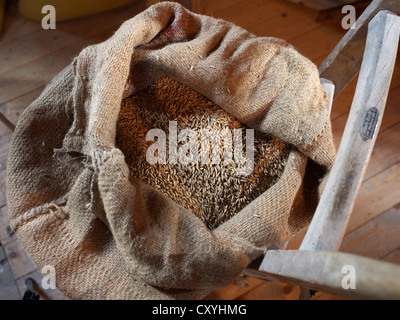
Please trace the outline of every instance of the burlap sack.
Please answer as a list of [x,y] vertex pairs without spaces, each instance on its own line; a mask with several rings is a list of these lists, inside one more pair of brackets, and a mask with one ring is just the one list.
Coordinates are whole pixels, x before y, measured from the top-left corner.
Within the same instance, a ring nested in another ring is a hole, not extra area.
[[[40,269],[45,265],[55,266],[57,286],[68,296],[75,299],[182,299],[201,298],[212,289],[226,285],[254,259],[264,253],[267,244],[288,239],[311,220],[321,190],[320,181],[330,170],[335,154],[327,109],[327,97],[320,84],[316,67],[287,43],[278,39],[257,37],[230,23],[189,12],[176,3],[163,2],[152,7],[128,21],[107,41],[84,49],[75,60],[50,83],[38,99],[21,115],[12,142],[7,170],[8,201],[11,225],[32,259]],[[130,179],[129,170],[121,151],[115,147],[116,124],[122,97],[150,85],[160,74],[164,74],[195,90],[250,127],[280,138],[293,146],[281,179],[232,218],[214,230],[207,229],[198,217],[138,179]]]

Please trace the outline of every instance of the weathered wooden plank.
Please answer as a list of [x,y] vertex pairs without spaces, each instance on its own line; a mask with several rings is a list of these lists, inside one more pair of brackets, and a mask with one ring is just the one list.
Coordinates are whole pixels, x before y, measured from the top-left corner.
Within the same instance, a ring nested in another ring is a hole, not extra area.
[[253,33],[252,27],[258,24],[282,13],[285,11],[286,7],[281,1],[274,0],[270,1],[248,0],[250,1],[242,1],[237,3],[222,10],[214,12],[213,17],[220,18],[229,21]]
[[15,279],[22,277],[36,270],[37,269],[33,262],[28,256],[20,242],[16,240],[4,245],[4,249],[8,260],[10,264]]
[[[21,96],[11,101],[0,106],[0,112],[9,122],[15,126],[19,117],[24,110],[39,96],[42,91],[44,87],[42,87],[37,90]],[[2,122],[0,122],[0,192],[4,185],[3,186],[4,179],[3,174],[6,173],[2,171],[6,168],[8,153],[10,145],[13,132],[10,127],[6,125]],[[4,199],[2,199],[0,194],[0,205],[4,203]]]
[[112,30],[109,30],[109,32],[98,34],[94,37],[90,39],[85,39],[74,44],[68,47],[46,55],[40,59],[19,67],[15,68],[10,71],[0,74],[0,104],[10,101],[20,96],[43,87],[65,67],[72,62],[73,57],[79,53],[82,49],[91,44],[104,40],[111,35]]
[[357,75],[342,91],[338,97],[337,95],[334,99],[332,108],[331,119],[334,120],[339,117],[342,116],[348,116],[354,96],[357,83],[358,79]]
[[315,12],[311,10],[304,10],[305,8],[296,6],[295,8],[289,8],[280,14],[253,26],[252,26],[250,31],[258,36],[273,37],[285,40],[290,44],[293,44],[292,39],[302,35],[306,34],[316,28],[320,27],[320,25],[314,21],[315,17]]
[[321,78],[320,80],[323,88],[328,95],[329,99],[328,105],[327,107],[329,115],[330,116],[332,109],[333,99],[335,88],[334,84],[330,81],[326,79]]
[[2,207],[7,203],[6,198],[6,170],[0,170],[0,207]]
[[[398,86],[390,90],[384,115],[382,121],[381,127],[382,131],[393,125],[399,121],[400,117],[400,83],[398,85]],[[393,76],[395,78],[392,82],[400,82],[400,63],[399,62],[396,66],[397,73],[396,71]],[[399,61],[400,62],[400,58]]]
[[286,249],[291,250],[298,250],[308,229],[308,227],[306,227],[297,234],[297,235],[290,239],[286,248]]
[[0,44],[0,74],[11,70],[17,67],[40,58],[49,53],[66,47],[82,39],[82,36],[66,33],[62,37],[60,36],[63,32],[58,29],[54,30],[46,30],[40,29],[20,38],[10,41],[3,45]]
[[9,220],[8,215],[8,210],[7,206],[4,206],[0,208],[0,244],[5,245],[18,239],[14,231],[11,229]]
[[298,5],[285,4],[280,12],[272,17],[265,20],[257,24],[251,26],[250,31],[259,36],[276,37],[290,42],[291,39],[302,34],[304,34],[321,25],[314,21],[317,14],[315,11]]
[[319,69],[321,77],[332,80],[335,84],[336,88],[336,96],[340,93],[349,81],[350,82],[359,71],[361,66],[365,46],[365,42],[369,21],[381,10],[390,10],[400,14],[399,0],[374,0],[367,8],[356,22],[356,29],[350,29],[333,50],[322,64]]
[[125,20],[130,18],[145,8],[143,2],[139,2],[120,8],[72,20],[57,23],[56,28],[47,30],[40,28],[26,35],[10,41],[3,45],[0,40],[0,73],[9,71],[16,67],[38,59],[49,53],[69,46],[74,43],[86,38],[90,38],[94,35],[106,31],[111,28],[115,28]]
[[[386,108],[387,117],[382,121],[381,129],[378,136],[373,150],[364,176],[363,181],[370,179],[400,161],[400,124],[399,120],[400,116],[400,111],[398,107],[396,108]],[[332,128],[336,146],[339,146],[341,135],[345,126],[347,117],[344,115],[335,119],[333,122]],[[392,121],[398,121],[394,125]]]
[[[319,291],[356,298],[389,299],[400,299],[400,265],[393,264],[342,252],[309,251],[299,250],[271,250],[267,252],[260,269],[269,275],[274,277],[279,281]],[[343,273],[343,266],[349,266],[353,267],[356,273],[354,290],[342,287],[342,282],[345,276],[348,272]]]
[[[12,124],[16,125],[19,118],[23,111],[40,95],[44,88],[44,86],[31,92],[27,93],[4,104],[0,105],[0,111]],[[6,134],[10,130],[3,130],[3,127],[0,127],[0,135]]]
[[[321,24],[330,28],[343,32],[343,36],[347,31],[348,29],[342,27],[343,18],[347,23],[348,16],[346,17],[349,13],[348,9],[346,7],[346,12],[342,13],[343,6],[339,6],[337,7],[320,11],[319,12],[316,20]],[[360,0],[360,2],[354,3],[352,5],[354,9],[355,19],[358,19],[371,2],[371,0]]]
[[371,219],[366,223],[346,234],[339,251],[357,254],[359,255],[376,259],[381,259],[385,260],[384,257],[391,252],[399,248],[400,244],[400,233],[398,232],[400,225],[400,209],[392,208]]
[[5,254],[3,247],[0,244],[0,300],[20,300],[22,297],[19,292],[9,263]]
[[396,163],[396,164],[365,182],[364,182],[356,199],[354,206],[346,231],[346,233],[351,231],[367,222],[367,221],[392,207],[394,205],[399,202],[400,178],[400,163]]
[[252,290],[236,298],[235,300],[297,300],[299,293],[299,287],[290,284],[275,282],[265,282],[260,285],[256,287]]
[[229,10],[229,7],[237,4],[241,2],[243,2],[243,0],[225,0],[213,1],[195,0],[191,0],[192,10],[192,11],[196,13],[209,15],[213,16],[214,14],[218,15],[218,12],[221,11]]
[[320,292],[316,292],[314,296],[312,296],[310,300],[347,300],[355,300],[350,298],[336,295],[330,294],[324,292],[318,291]]
[[[399,122],[400,118],[400,60],[398,56],[392,79],[391,88],[390,89],[379,133],[375,147],[372,154],[372,159],[375,154],[379,152],[379,148],[381,141],[386,145],[385,139],[380,137],[385,130]],[[336,148],[338,148],[344,130],[354,94],[357,77],[351,81],[351,82],[334,101],[331,114],[333,135]],[[366,175],[363,180],[368,179],[372,176],[370,171],[371,164],[367,169]],[[385,134],[385,137],[389,136]],[[393,149],[395,146],[391,146]]]
[[17,0],[8,0],[5,14],[3,23],[3,27],[2,31],[0,35],[0,45],[5,44],[20,37],[24,36],[41,28],[41,25],[37,23],[24,18],[23,16],[19,14],[17,6]]
[[8,153],[7,154],[1,155],[0,156],[0,169],[4,169],[2,170],[6,169],[7,165],[7,161]]
[[[399,248],[400,240],[399,241],[398,227],[400,224],[400,217],[399,208],[395,209],[392,208],[380,215],[370,220],[353,231],[345,235],[340,251],[357,254],[377,259],[381,259],[385,261],[400,264],[400,249],[395,248]],[[312,300],[338,300],[349,299],[345,297],[326,293],[320,291],[315,294],[312,298]],[[305,231],[303,231],[289,242],[288,248],[289,250],[298,249]]]
[[[77,55],[81,50],[89,45],[103,41],[109,38],[115,32],[125,19],[129,18],[140,12],[144,9],[144,5],[141,1],[125,8],[121,8],[110,21],[103,24],[106,26],[95,32],[86,33],[80,40],[54,52],[50,52],[38,59],[12,69],[6,72],[0,73],[0,104],[10,101],[28,92],[30,92],[44,86],[47,83],[59,72],[72,61],[73,57]],[[69,27],[64,31],[61,22],[57,28],[60,32],[72,32],[81,36],[82,34],[78,27],[74,32],[73,25],[73,21],[64,23]],[[103,20],[107,21],[106,15]],[[113,11],[107,13],[112,15]],[[91,16],[90,19],[96,19]]]
[[397,248],[397,249],[389,253],[383,257],[382,256],[382,260],[393,263],[400,264],[400,248]]
[[[12,132],[6,125],[1,122],[0,123],[0,133],[1,131],[0,138],[0,164],[1,164],[3,168],[6,164],[5,160],[8,154],[11,140],[12,136]],[[3,178],[0,178],[0,182],[1,180]],[[0,173],[0,174],[4,174],[2,173]]]
[[301,3],[311,8],[318,10],[325,10],[333,8],[340,7],[347,4],[352,4],[359,1],[363,1],[361,0],[286,0],[295,3]]
[[286,12],[281,14],[256,25],[251,27],[251,32],[258,36],[273,37],[285,40],[289,43],[291,43],[291,39],[302,34],[304,34],[319,26],[315,22],[307,18],[306,15],[300,14],[296,12]]
[[367,180],[378,174],[396,163],[400,161],[400,123],[398,123],[380,133],[377,139],[375,148],[371,156],[364,179]]
[[[333,120],[348,113],[349,112],[354,95],[358,78],[357,75],[342,91],[334,100],[332,111],[332,118]],[[387,106],[385,110],[385,114],[387,113],[387,109],[391,107],[393,103],[398,104],[395,106],[396,110],[399,110],[398,106],[400,95],[398,87],[400,86],[400,56],[398,56],[395,67],[393,73],[392,80],[390,84],[390,90],[387,103]],[[385,126],[385,115],[384,117],[381,126]],[[397,121],[397,117],[391,120]]]
[[[1,122],[0,123],[0,207],[6,203],[6,170],[7,160],[9,149],[11,142],[13,132],[10,127]],[[13,100],[6,104],[0,105],[0,113],[6,117],[11,124],[16,125],[18,119],[21,114],[30,103],[39,96],[43,89],[44,88],[39,89],[34,91]]]
[[343,134],[344,128],[345,130],[346,123],[348,116],[348,114],[345,114],[341,116],[336,118],[332,121],[332,130],[334,141],[334,145],[335,143],[336,150],[338,150]]
[[9,130],[14,131],[15,129],[14,123],[13,125],[1,112],[0,114],[0,122],[2,122]]
[[359,190],[376,138],[375,130],[378,132],[385,105],[395,61],[399,37],[400,17],[387,12],[379,12],[371,22],[366,47],[366,52],[360,74],[356,92],[343,136],[336,159],[318,207],[300,249],[305,250],[317,250],[334,251],[338,249],[353,207],[355,198]]
[[[315,63],[318,64],[318,62],[325,58],[331,52],[335,46],[335,44],[339,42],[343,34],[329,29],[323,26],[318,26],[311,31],[300,35],[294,38],[290,39],[290,43],[296,47],[303,55],[307,57]],[[320,77],[330,80],[333,79],[323,76]]]
[[218,289],[213,291],[203,299],[208,300],[231,300],[248,292],[252,290],[256,287],[265,282],[259,278],[244,276],[240,276],[234,280],[234,282],[225,288]]

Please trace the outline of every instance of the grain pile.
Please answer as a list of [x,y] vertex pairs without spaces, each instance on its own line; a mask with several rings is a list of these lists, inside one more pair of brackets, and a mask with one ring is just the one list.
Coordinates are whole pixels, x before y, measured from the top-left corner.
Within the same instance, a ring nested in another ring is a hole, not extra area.
[[[216,151],[220,153],[221,161],[217,164],[211,162],[207,164],[200,161],[193,163],[183,164],[179,162],[172,164],[168,161],[168,153],[169,139],[166,145],[167,162],[163,164],[158,163],[151,165],[146,159],[146,151],[155,141],[146,141],[146,134],[152,129],[157,128],[163,130],[169,138],[169,121],[177,121],[178,134],[183,129],[192,129],[198,133],[198,148],[202,147],[200,133],[204,130],[217,134],[224,129],[243,129],[243,154],[246,150],[245,126],[212,102],[195,91],[170,78],[162,76],[154,84],[139,92],[123,100],[117,124],[116,146],[123,152],[132,176],[143,180],[198,216],[206,225],[211,230],[229,219],[276,182],[283,172],[290,149],[289,145],[278,139],[254,130],[254,169],[250,175],[244,175],[237,172],[238,165],[236,161],[229,163],[223,161],[223,147]],[[178,147],[184,142],[178,142]]]

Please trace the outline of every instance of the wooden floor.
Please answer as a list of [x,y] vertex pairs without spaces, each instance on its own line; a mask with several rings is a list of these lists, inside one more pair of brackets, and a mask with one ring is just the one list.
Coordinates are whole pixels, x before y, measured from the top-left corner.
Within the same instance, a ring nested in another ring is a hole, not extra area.
[[[32,277],[40,284],[42,276],[29,259],[8,224],[5,184],[7,157],[13,127],[21,113],[41,92],[46,84],[60,71],[86,46],[105,40],[115,31],[122,22],[145,9],[148,2],[139,2],[125,8],[57,24],[57,30],[43,30],[40,24],[25,19],[18,14],[15,1],[10,1],[6,13],[4,29],[0,39],[0,235],[0,299],[21,299],[25,289],[25,278]],[[340,250],[400,264],[400,150],[400,63],[398,59],[390,90],[386,111],[374,151]],[[270,36],[282,38],[298,48],[303,54],[319,65],[345,33],[341,28],[337,13],[325,15],[306,7],[281,0],[192,0],[192,11],[228,20],[260,36]],[[266,282],[252,277],[239,277],[228,287],[211,293],[207,299],[297,299],[299,289],[290,285],[273,282]],[[333,103],[332,120],[336,146],[338,146],[347,117],[355,87],[356,78]],[[64,299],[62,293],[56,290],[42,291],[42,299]],[[302,232],[289,243],[288,249],[297,249],[305,232]],[[312,299],[343,299],[319,291]]]

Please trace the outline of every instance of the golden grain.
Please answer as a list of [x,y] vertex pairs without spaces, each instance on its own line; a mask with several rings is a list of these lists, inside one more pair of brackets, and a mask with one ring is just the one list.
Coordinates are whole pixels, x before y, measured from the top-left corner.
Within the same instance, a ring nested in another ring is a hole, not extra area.
[[[150,129],[159,128],[169,135],[169,121],[178,121],[178,131],[185,128],[199,131],[198,146],[199,152],[201,147],[200,130],[209,130],[213,139],[224,129],[246,129],[247,127],[206,98],[195,91],[163,75],[152,85],[145,89],[122,101],[117,127],[116,145],[124,154],[132,176],[141,179],[198,216],[208,228],[213,229],[232,217],[262,193],[272,186],[280,177],[285,167],[290,150],[290,146],[276,138],[257,131],[254,132],[254,171],[248,176],[239,175],[235,170],[243,166],[233,161],[228,164],[223,161],[223,148],[209,152],[210,160],[208,164],[198,163],[185,165],[180,163],[175,164],[171,163],[151,165],[146,161],[146,151],[153,141],[146,141],[146,134]],[[170,145],[168,139],[166,147],[166,153],[168,157],[170,147],[178,148],[183,142],[175,142]],[[220,156],[221,161],[217,164],[212,163],[212,155]],[[242,138],[242,151],[246,150],[246,141]]]

